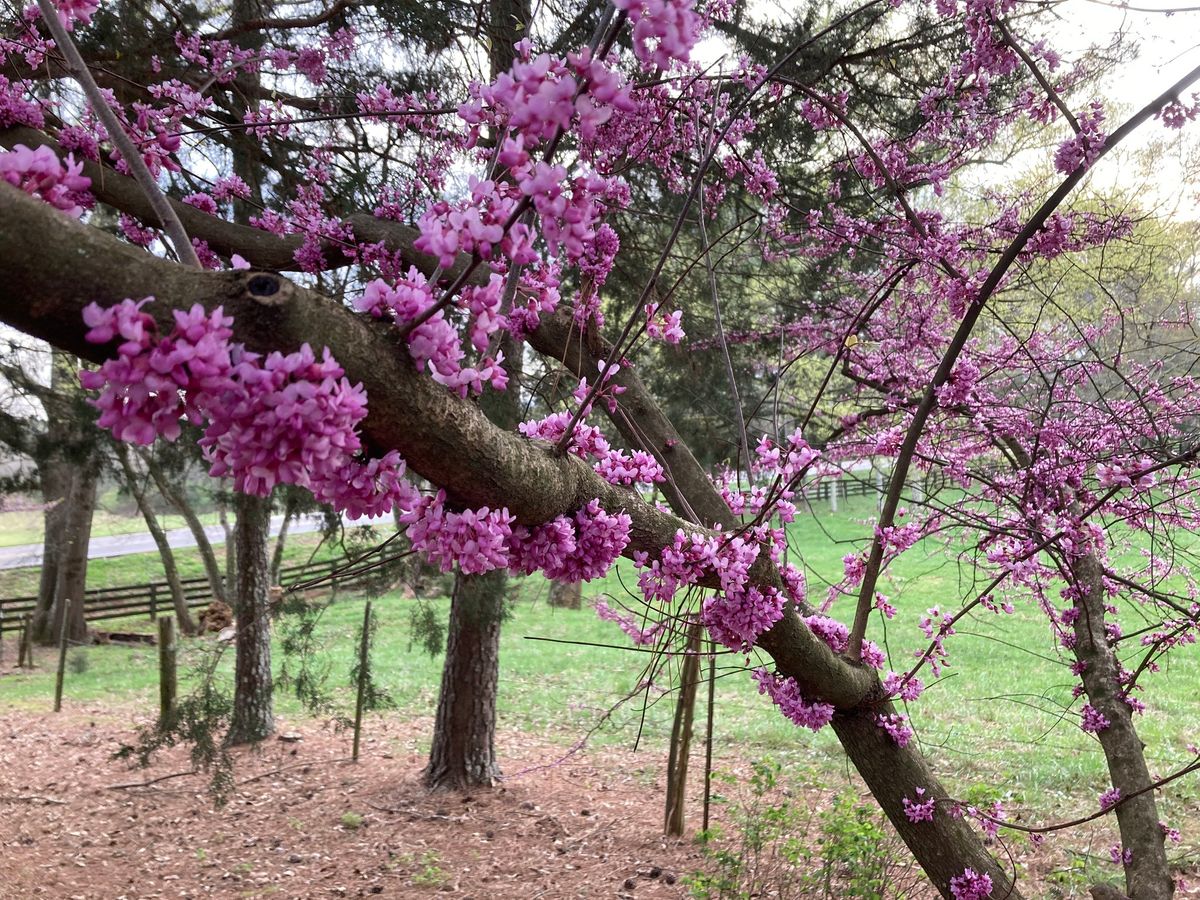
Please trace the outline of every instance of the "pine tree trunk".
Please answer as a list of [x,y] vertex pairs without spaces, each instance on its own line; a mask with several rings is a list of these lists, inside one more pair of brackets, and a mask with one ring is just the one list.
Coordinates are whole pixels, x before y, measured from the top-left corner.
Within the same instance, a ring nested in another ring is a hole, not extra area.
[[173,553],[168,540],[147,498],[140,475],[134,468],[128,447],[123,442],[114,441],[115,450],[129,489],[136,502],[148,529],[158,549],[171,596],[177,622],[181,632],[189,636],[195,634],[197,628],[191,617]]
[[269,588],[267,549],[267,537],[270,515],[270,499],[242,494],[235,494],[237,520],[235,533],[239,563],[235,612],[237,628],[236,647],[234,708],[227,742],[232,745],[261,741],[274,732],[270,635]]
[[143,453],[142,458],[150,475],[163,498],[182,516],[196,543],[196,549],[201,559],[213,598],[225,602],[229,602],[226,589],[226,582],[218,565],[213,549],[203,525],[180,487],[173,485],[160,466],[149,453]]
[[90,536],[97,495],[98,470],[89,460],[77,465],[66,502],[67,508],[65,517],[52,620],[52,640],[46,643],[55,642],[60,632],[64,615],[69,615],[67,623],[67,639],[73,643],[84,643],[89,639],[85,613],[85,600]]
[[502,569],[480,575],[457,576],[452,600],[446,653],[429,763],[424,772],[425,785],[433,789],[459,790],[477,786],[492,786],[499,774],[494,748],[495,704],[497,690],[499,641],[506,577]]
[[[494,748],[495,708],[499,668],[499,639],[507,581],[507,573],[502,569],[476,576],[457,574],[453,593],[444,666],[429,763],[423,775],[429,788],[450,789],[492,785],[499,774]],[[530,17],[528,0],[490,0],[488,7],[489,52],[492,77],[509,68],[514,60],[514,44],[525,34]],[[514,429],[521,416],[518,393],[523,345],[505,336],[500,345],[511,380],[506,392],[486,392],[480,407],[493,422],[503,428]],[[514,283],[510,278],[501,307],[505,312],[511,306]]]

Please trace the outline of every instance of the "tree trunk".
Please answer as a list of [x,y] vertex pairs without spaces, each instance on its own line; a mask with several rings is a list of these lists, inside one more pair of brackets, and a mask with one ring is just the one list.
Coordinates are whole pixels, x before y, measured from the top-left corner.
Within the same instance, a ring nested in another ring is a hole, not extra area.
[[85,643],[88,638],[84,599],[86,588],[89,544],[97,493],[98,471],[92,462],[83,462],[76,467],[68,497],[59,562],[52,620],[51,643],[58,639],[64,616],[69,616],[67,623],[67,639],[73,643]]
[[173,553],[168,540],[146,496],[141,477],[134,468],[128,446],[120,441],[113,441],[114,445],[129,491],[133,496],[159,552],[166,579],[168,583],[177,622],[182,633],[189,636],[195,634],[196,627],[191,617]]
[[237,623],[234,708],[227,742],[232,745],[261,741],[274,732],[270,635],[269,586],[267,556],[267,537],[270,515],[270,499],[240,494],[234,495],[237,514],[236,539],[239,564],[235,613]]
[[45,506],[43,552],[37,601],[33,617],[32,631],[35,640],[47,644],[52,636],[51,616],[55,601],[61,552],[65,537],[66,516],[69,504],[68,496],[71,483],[71,466],[60,457],[55,456],[42,462],[39,468],[42,500]]
[[[947,794],[913,743],[901,748],[876,722],[876,713],[888,714],[895,712],[890,703],[876,709],[862,708],[835,713],[831,723],[847,754],[885,814],[928,877],[946,900],[952,900],[949,883],[967,868],[991,877],[993,887],[990,897],[1017,900],[1021,897],[1007,869],[997,864],[965,817],[951,815],[945,802]],[[938,800],[933,821],[911,822],[904,811],[903,799],[916,800],[915,787],[925,788],[925,797]]]
[[[217,505],[219,521],[225,536],[225,572],[224,579],[225,583],[232,583],[236,580],[237,564],[236,542],[233,528],[229,522],[227,497],[231,495],[223,487],[222,491],[218,494]],[[221,483],[224,487],[224,478]]]
[[498,676],[498,660],[501,613],[507,579],[502,569],[479,575],[457,576],[452,600],[446,653],[429,763],[424,772],[425,785],[433,789],[459,790],[474,786],[491,786],[499,774],[494,748],[495,710]]
[[670,836],[683,836],[685,827],[686,786],[693,726],[696,694],[700,679],[700,651],[704,630],[699,621],[689,624],[686,650],[679,685],[679,693],[670,742],[667,772],[667,786],[664,821],[664,832]]
[[[448,631],[447,648],[429,763],[423,775],[429,788],[450,789],[492,785],[499,773],[494,751],[495,711],[499,665],[499,639],[507,581],[507,573],[502,569],[475,576],[456,575]],[[490,68],[493,77],[512,66],[515,44],[526,32],[530,17],[528,0],[488,0],[488,19]],[[506,336],[499,344],[511,377],[508,391],[487,393],[481,399],[481,409],[497,426],[514,430],[520,419],[519,385],[523,343]],[[516,282],[510,277],[501,306],[506,313],[511,304]]]
[[216,561],[216,557],[203,525],[189,502],[183,489],[172,483],[156,460],[148,452],[140,454],[151,477],[164,499],[182,516],[196,543],[196,548],[201,559],[213,598],[228,603],[225,580]]
[[1118,678],[1119,663],[1108,641],[1105,625],[1105,597],[1102,565],[1093,553],[1074,560],[1071,566],[1077,616],[1074,623],[1075,645],[1073,649],[1076,659],[1083,669],[1081,676],[1089,704],[1110,723],[1095,733],[1105,755],[1112,784],[1124,799],[1115,809],[1123,850],[1131,855],[1124,865],[1127,893],[1132,900],[1168,900],[1174,895],[1174,882],[1169,871],[1155,793],[1143,751],[1144,747],[1133,724],[1131,708],[1124,701]]
[[299,503],[293,492],[289,491],[285,507],[283,520],[278,534],[275,541],[270,567],[269,578],[272,585],[279,584],[280,577],[289,526],[291,522],[296,516]]
[[582,603],[582,588],[580,582],[569,582],[551,581],[548,601],[548,605],[554,608],[581,609]]

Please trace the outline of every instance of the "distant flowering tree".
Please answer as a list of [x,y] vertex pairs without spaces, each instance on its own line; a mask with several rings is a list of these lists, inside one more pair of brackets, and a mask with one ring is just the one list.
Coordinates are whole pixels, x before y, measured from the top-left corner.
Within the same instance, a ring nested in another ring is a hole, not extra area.
[[[691,58],[698,39],[732,15],[731,4],[624,0],[585,20],[593,38],[558,47],[547,30],[518,42],[511,68],[455,97],[360,84],[350,111],[329,85],[366,66],[378,39],[400,41],[366,7],[331,30],[332,11],[312,6],[298,19],[251,22],[266,43],[246,50],[221,32],[179,31],[132,103],[105,96],[151,173],[178,198],[171,206],[206,274],[161,259],[160,223],[94,114],[59,84],[58,51],[35,12],[9,25],[0,49],[25,81],[0,77],[0,118],[14,149],[2,155],[0,318],[101,364],[84,376],[105,427],[132,443],[179,436],[181,419],[201,425],[211,472],[256,495],[292,483],[354,516],[394,510],[412,545],[445,571],[537,573],[568,582],[600,578],[621,555],[633,560],[645,611],[639,620],[602,608],[637,643],[669,641],[673,623],[695,612],[717,644],[759,661],[750,677],[789,720],[810,730],[832,727],[885,812],[945,898],[1019,897],[1012,872],[985,848],[1003,829],[1043,831],[955,801],[922,757],[904,707],[952,662],[956,623],[979,608],[1000,617],[1027,603],[1044,612],[1077,687],[1079,726],[1099,741],[1112,781],[1098,812],[1116,816],[1129,895],[1140,900],[1173,893],[1152,777],[1134,724],[1162,655],[1194,642],[1199,609],[1188,557],[1151,554],[1143,567],[1115,561],[1116,523],[1155,545],[1166,531],[1196,528],[1194,376],[1125,348],[1124,328],[1166,329],[1123,300],[1084,324],[1067,315],[1012,316],[1039,265],[1120,242],[1134,230],[1131,216],[1070,209],[1065,202],[1095,164],[1149,118],[1181,128],[1197,111],[1184,97],[1199,69],[1115,128],[1100,101],[1069,105],[1096,74],[1088,57],[1067,63],[1018,16],[1015,0],[937,0],[955,54],[909,104],[905,131],[864,121],[851,81],[832,66],[808,81],[790,74],[803,54],[851,52],[864,16],[899,34],[926,15],[921,3],[865,3],[782,52],[770,69],[743,59],[729,76]],[[827,373],[798,416],[754,444],[741,421],[736,467],[710,479],[643,385],[637,359],[650,343],[686,346],[690,310],[673,308],[670,274],[704,273],[719,324],[717,249],[747,208],[758,265],[818,267],[828,301],[800,319],[737,335],[718,329],[712,347],[766,340]],[[891,472],[869,548],[846,556],[843,576],[822,598],[809,594],[803,569],[788,561],[788,526],[803,510],[803,483],[837,476],[864,458],[888,460]],[[932,535],[952,530],[968,543],[984,587],[937,605],[912,624],[929,642],[917,659],[894,658],[867,636],[873,623],[901,615],[882,590],[888,565]],[[942,201],[963,169],[1031,125],[1056,135],[1050,193],[989,194],[975,222]],[[603,289],[621,259],[632,172],[651,173],[673,220],[624,321],[606,322]],[[511,433],[489,424],[473,402],[486,392],[519,390],[499,346],[518,338],[571,375],[571,388]],[[784,105],[816,138],[812,157],[829,171],[824,196],[788,197],[779,165],[754,145],[758,104]],[[279,165],[253,228],[231,224],[227,207],[251,193],[208,136],[243,127],[303,172]],[[936,472],[960,491],[953,503],[904,497],[911,472]],[[95,202],[118,210],[124,242],[71,220]],[[689,225],[702,227],[703,252],[677,273],[671,257]],[[259,88],[241,121],[228,121],[229,98],[251,71]],[[407,166],[398,177],[388,148],[366,164],[357,148],[384,134]],[[56,7],[77,33],[104,10],[78,2]],[[1148,622],[1128,647],[1119,618],[1132,607]],[[331,269],[346,269],[342,304],[321,293]],[[1191,336],[1191,309],[1182,305],[1171,322]],[[644,499],[659,485],[673,513]],[[1194,751],[1167,778],[1197,768]],[[344,201],[370,206],[370,216],[338,208]]]

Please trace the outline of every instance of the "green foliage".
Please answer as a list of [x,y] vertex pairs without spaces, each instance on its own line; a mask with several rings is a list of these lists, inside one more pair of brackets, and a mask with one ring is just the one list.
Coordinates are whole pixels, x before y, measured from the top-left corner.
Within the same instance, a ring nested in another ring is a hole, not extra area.
[[90,666],[90,660],[87,651],[81,647],[71,652],[68,658],[67,663],[68,668],[73,675],[81,675],[87,672]]
[[437,657],[446,650],[446,621],[444,612],[430,603],[423,601],[418,601],[411,607],[409,615],[409,635],[408,649],[410,653],[415,645],[431,657]]
[[141,767],[148,767],[157,751],[181,744],[190,748],[190,760],[195,770],[211,773],[210,794],[218,808],[227,802],[235,785],[233,777],[233,760],[222,738],[229,725],[233,709],[232,691],[227,680],[219,676],[218,670],[226,645],[215,643],[199,646],[197,660],[192,673],[195,678],[195,688],[178,702],[173,716],[150,727],[139,729],[137,745],[123,745],[113,756],[118,759],[134,759]]
[[[847,790],[834,796],[832,804],[818,815],[802,801],[798,802],[780,781],[781,765],[771,760],[753,761],[749,799],[730,811],[728,818],[733,833],[727,838],[715,829],[700,835],[712,868],[707,872],[694,873],[685,880],[693,896],[705,900],[746,900],[766,896],[784,900],[806,898],[879,898],[889,886],[889,873],[892,863],[888,839],[878,810],[861,803],[854,793]],[[724,781],[735,783],[734,777],[722,776]],[[904,896],[893,889],[890,896]]]
[[360,646],[365,638],[367,645],[367,650],[362,659],[356,658],[349,677],[350,684],[357,688],[361,688],[364,711],[392,708],[396,705],[391,695],[373,676],[373,668],[371,660],[371,651],[374,645],[378,629],[379,620],[376,612],[372,610],[369,620],[365,625],[367,633],[363,635],[363,627],[359,629],[356,643]]
[[344,828],[348,830],[356,830],[362,826],[364,820],[362,815],[354,812],[345,812],[340,816],[339,824]]
[[291,691],[305,710],[315,715],[329,714],[335,705],[327,687],[331,666],[324,643],[317,635],[317,629],[329,604],[311,604],[292,594],[282,608],[283,616],[280,634],[281,667],[276,683],[277,687]]

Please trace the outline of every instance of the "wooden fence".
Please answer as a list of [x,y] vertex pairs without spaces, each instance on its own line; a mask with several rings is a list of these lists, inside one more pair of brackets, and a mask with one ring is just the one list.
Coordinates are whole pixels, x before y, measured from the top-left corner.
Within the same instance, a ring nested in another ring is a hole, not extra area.
[[[85,619],[93,621],[133,616],[145,616],[154,621],[159,614],[173,615],[173,607],[170,588],[166,580],[139,584],[86,590],[84,599]],[[331,578],[321,586],[321,590],[335,590],[362,582],[363,576],[354,572],[334,577],[335,570],[346,566],[348,560],[338,559],[281,567],[280,580],[284,586],[320,578]],[[7,631],[16,633],[24,616],[35,611],[37,596],[0,598],[0,637]],[[207,577],[182,579],[183,594],[189,608],[207,607],[212,601],[213,597]]]

